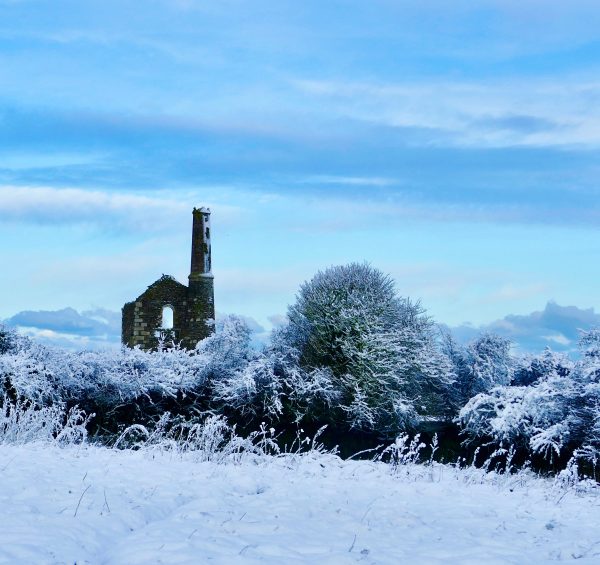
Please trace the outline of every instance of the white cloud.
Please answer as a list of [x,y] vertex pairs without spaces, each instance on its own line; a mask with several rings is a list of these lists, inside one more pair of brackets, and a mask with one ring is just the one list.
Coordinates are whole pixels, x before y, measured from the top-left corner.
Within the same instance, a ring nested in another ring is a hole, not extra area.
[[98,308],[91,310],[79,312],[70,307],[59,310],[39,311],[21,311],[4,322],[16,328],[20,333],[43,343],[70,349],[100,349],[120,347],[121,313]]
[[5,221],[47,224],[83,224],[118,231],[162,232],[190,222],[192,207],[200,205],[207,205],[220,215],[220,221],[226,225],[240,217],[241,211],[238,207],[211,202],[212,194],[207,198],[200,201],[197,195],[187,192],[177,192],[169,191],[141,194],[72,188],[0,186],[0,221]]
[[542,336],[542,338],[555,343],[566,346],[572,344],[571,340],[567,338],[563,335],[559,333],[555,334]]
[[320,100],[323,105],[329,103],[331,113],[360,121],[401,128],[414,128],[429,132],[430,144],[449,144],[467,146],[505,147],[517,145],[531,146],[600,145],[600,108],[596,102],[600,95],[600,82],[596,78],[574,77],[530,78],[526,81],[516,78],[482,82],[435,81],[429,82],[396,83],[340,82],[313,80],[295,80],[291,83],[302,92]]
[[539,283],[533,283],[521,285],[517,285],[512,283],[510,284],[505,284],[487,296],[483,300],[484,302],[493,301],[491,302],[499,301],[497,302],[518,300],[543,295],[548,292],[549,288],[548,285]]
[[301,182],[309,184],[313,183],[322,184],[356,186],[361,186],[365,187],[369,186],[376,187],[383,187],[398,184],[398,180],[384,177],[363,177],[359,176],[353,177],[333,175],[317,175],[308,177]]
[[36,327],[18,326],[17,331],[21,334],[47,345],[72,350],[95,350],[116,349],[120,348],[120,341],[109,335],[91,337],[45,329],[41,329]]
[[279,327],[285,325],[287,322],[287,316],[280,314],[274,314],[272,315],[267,317],[268,321],[272,324],[273,327]]
[[526,315],[509,315],[504,318],[491,323],[477,327],[466,324],[452,328],[456,336],[464,342],[474,338],[479,332],[490,331],[499,334],[512,340],[521,351],[541,351],[550,344],[554,349],[571,353],[576,351],[575,345],[579,339],[581,331],[587,331],[600,325],[600,315],[592,309],[582,309],[572,306],[561,306],[553,302],[548,302],[543,311],[536,311]]
[[[395,194],[390,198],[380,197],[376,194],[371,198],[367,197],[345,198],[321,194],[317,196],[303,195],[299,197],[289,195],[273,198],[271,205],[282,212],[272,216],[271,224],[279,228],[301,231],[320,229],[326,231],[356,230],[358,226],[368,228],[398,225],[410,220],[437,222],[462,222],[471,224],[477,222],[545,224],[587,224],[596,225],[600,219],[596,210],[591,208],[585,210],[577,209],[571,212],[555,207],[549,207],[545,209],[537,204],[520,203],[520,205],[496,203],[491,204],[463,202],[459,203],[425,200],[420,200],[418,196],[403,194]],[[290,210],[310,208],[310,213],[294,216]]]

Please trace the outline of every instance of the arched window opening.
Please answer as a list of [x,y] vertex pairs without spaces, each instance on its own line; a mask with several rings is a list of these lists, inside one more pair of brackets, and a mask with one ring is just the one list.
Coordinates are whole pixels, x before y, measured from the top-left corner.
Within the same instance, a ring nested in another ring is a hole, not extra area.
[[173,329],[174,325],[174,309],[170,306],[164,306],[162,312],[162,329]]

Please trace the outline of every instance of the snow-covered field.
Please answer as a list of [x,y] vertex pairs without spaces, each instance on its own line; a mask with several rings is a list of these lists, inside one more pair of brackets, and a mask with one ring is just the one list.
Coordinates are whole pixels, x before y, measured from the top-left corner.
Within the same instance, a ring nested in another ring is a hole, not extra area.
[[403,466],[396,475],[383,463],[344,461],[330,455],[290,456],[249,461],[238,465],[197,462],[193,455],[120,451],[88,446],[60,448],[50,445],[0,446],[0,562],[5,563],[259,563],[487,563],[541,563],[564,560],[600,563],[600,496],[593,490],[559,489],[549,481],[534,478],[487,476],[473,470],[459,471],[449,467]]

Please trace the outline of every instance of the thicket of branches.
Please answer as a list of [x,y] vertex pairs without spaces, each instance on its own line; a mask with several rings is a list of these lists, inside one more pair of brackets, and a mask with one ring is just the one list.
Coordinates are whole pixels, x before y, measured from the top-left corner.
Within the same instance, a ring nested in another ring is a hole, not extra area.
[[417,431],[431,422],[460,427],[463,442],[473,451],[477,449],[518,451],[522,461],[539,459],[559,469],[576,460],[594,468],[600,460],[600,331],[582,334],[580,357],[576,361],[546,349],[541,355],[512,356],[508,340],[488,333],[462,346],[429,319],[420,304],[397,295],[392,279],[367,264],[355,264],[327,269],[302,285],[288,312],[288,323],[273,332],[270,342],[259,352],[252,348],[250,330],[240,317],[230,316],[219,320],[214,334],[189,351],[174,346],[151,352],[124,348],[119,351],[74,352],[43,346],[0,326],[0,404],[25,406],[41,410],[53,407],[94,417],[85,420],[88,432],[99,438],[115,438],[131,424],[152,425],[169,413],[172,421],[192,422],[210,415],[224,417],[248,430],[258,429],[263,421],[280,429],[309,422],[317,427],[326,424],[340,432],[358,430],[379,439]]

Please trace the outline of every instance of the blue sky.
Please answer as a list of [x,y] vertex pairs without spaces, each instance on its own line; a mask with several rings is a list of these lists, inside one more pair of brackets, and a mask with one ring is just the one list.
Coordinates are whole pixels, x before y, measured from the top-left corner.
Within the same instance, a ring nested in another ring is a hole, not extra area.
[[451,325],[487,325],[509,314],[524,316],[544,309],[548,301],[600,310],[596,281],[600,278],[600,9],[597,1],[512,0],[492,1],[236,1],[152,0],[145,2],[0,0],[0,235],[2,264],[0,318],[9,318],[24,310],[116,311],[164,272],[185,280],[188,273],[192,206],[212,206],[217,309],[251,316],[266,328],[285,310],[300,282],[327,265],[366,260],[395,276],[400,293],[420,299],[436,320]]

